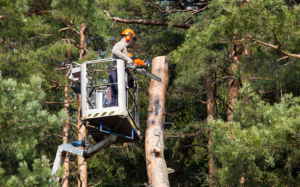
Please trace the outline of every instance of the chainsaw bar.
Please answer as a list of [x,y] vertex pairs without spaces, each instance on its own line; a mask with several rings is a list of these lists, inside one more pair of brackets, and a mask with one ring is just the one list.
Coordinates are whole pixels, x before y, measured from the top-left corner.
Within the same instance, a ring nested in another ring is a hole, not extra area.
[[147,71],[147,70],[139,68],[136,69],[136,70],[141,73],[159,82],[161,82],[161,78],[160,78],[155,75],[148,72]]

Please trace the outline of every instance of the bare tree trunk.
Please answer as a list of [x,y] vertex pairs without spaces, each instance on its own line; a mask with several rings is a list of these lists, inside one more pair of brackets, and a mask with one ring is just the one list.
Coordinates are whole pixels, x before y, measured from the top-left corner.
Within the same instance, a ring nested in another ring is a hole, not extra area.
[[168,82],[168,57],[164,56],[160,56],[153,59],[152,64],[153,64],[151,72],[161,78],[163,82],[158,82],[152,79],[151,80],[149,90],[149,104],[147,125],[145,141],[146,163],[149,182],[151,187],[169,187],[169,183],[167,167],[164,157],[163,150],[164,152],[164,143],[163,139],[164,135],[165,111],[165,99]]
[[[80,156],[78,156],[78,187],[87,187],[87,160],[84,158]],[[86,140],[86,127],[81,121],[81,103],[80,98],[81,98],[80,94],[77,94],[78,106],[78,141],[85,140]],[[87,44],[87,24],[81,24],[80,27],[80,58],[83,58],[87,53],[86,54]]]
[[[237,99],[238,97],[238,90],[239,86],[238,84],[238,80],[231,78],[232,79],[229,79],[228,89],[228,93],[227,112],[227,122],[231,121],[233,117],[232,113]],[[238,53],[240,46],[234,43],[232,46],[231,53],[232,62],[229,69],[229,71],[232,75],[237,69],[237,67],[236,63],[238,62],[239,58]]]
[[[66,154],[64,165],[65,169],[64,174],[62,180],[62,187],[68,187],[69,173],[69,158],[68,153]],[[64,88],[64,110],[68,112],[69,113],[69,105],[70,98],[68,88],[68,83],[67,83]],[[69,118],[67,118],[67,119],[63,126],[63,143],[69,143]],[[68,48],[66,54],[65,64],[70,64],[71,58],[71,54],[70,50],[71,50],[70,42],[69,41]],[[71,37],[71,32],[72,31],[68,30],[66,32],[66,39],[70,39]],[[65,70],[65,76],[67,73],[68,69]]]
[[[239,85],[238,80],[234,79],[230,79],[229,81],[228,88],[228,94],[227,113],[227,122],[230,123],[230,122],[233,118],[233,114],[232,113],[238,97],[238,93]],[[244,46],[235,43],[232,45],[231,54],[232,62],[229,69],[230,73],[235,73],[233,72],[237,70],[237,66],[236,64],[239,60],[239,52],[246,55],[247,58],[250,59],[252,55],[252,52],[249,46],[246,45]],[[249,72],[248,70],[246,77],[241,78],[243,81],[250,82],[251,74],[250,70]],[[240,183],[242,184],[245,182],[245,178],[243,175],[240,179]],[[245,99],[244,97],[246,103],[250,103],[250,98],[246,95]],[[232,128],[232,133],[231,138],[235,137]],[[242,49],[241,51],[241,47],[243,47]]]
[[87,50],[86,52],[87,46],[87,24],[84,23],[80,25],[80,34],[79,32],[80,36],[80,54],[79,58],[82,58],[87,55]]
[[[215,101],[213,88],[211,87],[212,83],[212,78],[211,71],[206,74],[206,77],[205,90],[208,90],[206,94],[207,100],[207,105],[206,103],[207,109],[207,121],[209,121],[214,120],[215,116]],[[216,186],[217,182],[215,177],[216,171],[216,169],[214,161],[212,152],[208,148],[209,155],[209,174],[210,178],[209,180],[210,186]],[[212,142],[210,132],[208,132],[208,147],[212,144]]]
[[[252,51],[249,45],[244,45],[243,48],[243,54],[245,54],[247,59],[248,59],[250,64],[251,61],[250,60],[252,56]],[[247,68],[246,72],[245,77],[242,77],[242,81],[248,83],[250,83],[251,75],[251,73],[250,68]],[[250,104],[250,97],[247,95],[249,94],[247,94],[244,99],[245,99],[246,103]]]

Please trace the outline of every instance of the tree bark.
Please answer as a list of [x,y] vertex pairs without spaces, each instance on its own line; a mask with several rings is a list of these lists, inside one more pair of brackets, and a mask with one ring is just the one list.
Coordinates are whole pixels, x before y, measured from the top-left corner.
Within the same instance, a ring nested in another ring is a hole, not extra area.
[[[248,59],[249,63],[251,63],[252,51],[249,45],[243,45],[243,52],[241,53],[245,54],[247,59]],[[242,81],[246,83],[250,84],[251,77],[251,73],[250,68],[247,68],[247,69],[245,73],[245,77],[242,77]],[[248,94],[246,94],[244,99],[248,105],[249,103],[250,105],[250,98]]]
[[79,58],[83,58],[85,55],[86,57],[87,51],[86,52],[87,46],[87,24],[84,23],[80,25],[80,30],[79,34],[80,38],[80,54]]
[[[211,121],[214,120],[215,116],[215,104],[214,91],[212,87],[211,88],[212,82],[212,73],[210,70],[206,75],[206,77],[205,90],[209,90],[206,93],[207,100],[206,104],[207,108],[207,121]],[[208,144],[209,162],[209,175],[210,177],[209,182],[210,186],[216,186],[217,182],[215,177],[216,173],[216,169],[212,152],[209,148],[209,147],[212,143],[210,132],[208,132]]]
[[164,157],[163,150],[164,152],[164,140],[163,142],[164,134],[165,112],[165,99],[168,82],[168,57],[164,56],[160,56],[153,59],[152,64],[153,64],[151,72],[162,79],[162,82],[158,82],[152,79],[151,80],[149,90],[149,101],[148,116],[145,143],[146,161],[147,171],[150,187],[169,187],[169,183],[167,167]]
[[[80,156],[78,156],[78,187],[87,187],[87,160],[84,158]],[[77,94],[78,106],[78,141],[85,140],[86,140],[86,126],[81,121],[81,98],[80,94]],[[87,49],[87,24],[84,24],[84,23],[80,25],[80,54],[79,58],[81,59],[82,58],[87,54],[85,49]]]
[[[228,88],[228,92],[227,111],[227,122],[231,121],[233,117],[232,113],[237,99],[238,97],[238,90],[239,86],[238,84],[238,80],[233,78],[231,78],[229,79]],[[231,53],[232,62],[229,69],[229,71],[232,75],[237,69],[237,67],[236,63],[238,62],[239,58],[238,51],[240,50],[240,46],[234,43],[232,46]]]
[[[65,168],[64,174],[62,180],[62,187],[68,187],[69,173],[69,158],[68,153],[67,153],[64,164]],[[70,98],[68,88],[68,81],[64,88],[64,109],[69,115],[69,109],[70,103],[69,105]],[[67,118],[67,119],[63,126],[63,143],[69,143],[69,118]],[[71,51],[70,53],[71,47],[68,43],[66,55],[65,64],[70,64],[71,60]],[[70,39],[71,35],[71,31],[67,29],[66,34],[66,38],[69,39]],[[65,75],[67,74],[68,70],[67,68],[65,71]]]

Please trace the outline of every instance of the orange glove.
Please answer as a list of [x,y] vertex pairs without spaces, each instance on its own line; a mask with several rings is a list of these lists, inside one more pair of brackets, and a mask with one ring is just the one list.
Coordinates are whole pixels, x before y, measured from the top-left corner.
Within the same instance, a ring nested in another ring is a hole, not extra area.
[[134,59],[134,63],[138,66],[146,65],[145,62],[139,59]]

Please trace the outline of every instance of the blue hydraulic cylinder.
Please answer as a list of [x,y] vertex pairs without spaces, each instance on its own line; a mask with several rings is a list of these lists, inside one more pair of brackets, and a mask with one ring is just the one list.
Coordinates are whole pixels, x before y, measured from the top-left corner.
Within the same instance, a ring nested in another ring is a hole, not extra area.
[[78,146],[84,147],[88,146],[88,142],[84,140],[79,141],[75,140],[76,141],[72,141],[71,144],[76,147],[80,147]]

